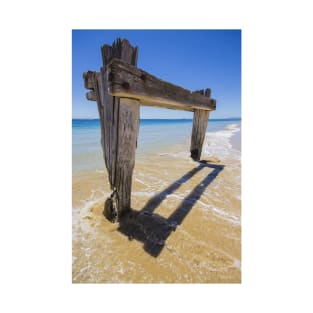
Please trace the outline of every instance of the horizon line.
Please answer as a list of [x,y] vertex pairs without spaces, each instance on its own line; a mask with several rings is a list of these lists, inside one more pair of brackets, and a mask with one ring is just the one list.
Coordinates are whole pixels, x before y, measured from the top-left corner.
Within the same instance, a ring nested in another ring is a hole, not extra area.
[[[194,118],[140,118],[140,120],[191,120]],[[225,118],[209,118],[209,120],[219,120],[236,119],[240,119],[241,121],[241,117],[229,117]],[[76,119],[89,120],[100,120],[100,118],[86,118],[76,117],[72,117],[72,120]]]

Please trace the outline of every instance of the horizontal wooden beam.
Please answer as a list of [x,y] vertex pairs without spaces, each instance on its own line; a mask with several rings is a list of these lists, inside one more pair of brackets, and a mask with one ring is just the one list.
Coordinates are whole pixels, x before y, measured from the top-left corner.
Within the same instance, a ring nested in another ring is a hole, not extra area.
[[140,99],[139,102],[141,106],[147,106],[156,107],[175,110],[181,110],[193,112],[195,110],[191,107],[189,107],[185,106],[185,107],[169,104],[171,103],[162,103],[160,106],[160,102],[152,101],[153,100]]
[[140,100],[141,105],[155,106],[180,110],[194,111],[194,109],[207,110],[211,111],[216,109],[216,100],[204,95],[211,93],[203,91],[203,94],[198,92],[192,92],[170,83],[164,81],[148,73],[122,61],[114,58],[107,66],[108,83],[108,91],[112,96],[137,99]]

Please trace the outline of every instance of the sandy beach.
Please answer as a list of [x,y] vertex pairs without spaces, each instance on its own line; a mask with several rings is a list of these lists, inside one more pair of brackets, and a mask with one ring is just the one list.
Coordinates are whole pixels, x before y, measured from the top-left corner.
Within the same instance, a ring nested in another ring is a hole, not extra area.
[[124,217],[119,224],[111,224],[102,215],[104,201],[110,193],[106,170],[82,171],[73,175],[73,270],[72,277],[73,283],[241,283],[241,180],[240,135],[238,125],[232,124],[225,129],[206,135],[202,157],[203,162],[195,162],[190,159],[188,151],[188,141],[173,146],[165,152],[146,154],[144,158],[139,157],[136,161],[133,178],[132,203],[133,212]]

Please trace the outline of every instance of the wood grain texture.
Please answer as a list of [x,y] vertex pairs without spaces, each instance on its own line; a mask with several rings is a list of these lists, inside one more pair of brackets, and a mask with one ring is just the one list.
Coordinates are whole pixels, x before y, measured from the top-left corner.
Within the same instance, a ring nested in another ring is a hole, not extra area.
[[122,39],[118,38],[113,42],[112,46],[108,45],[103,45],[101,48],[103,65],[108,65],[111,60],[115,58],[120,59],[127,63],[127,64],[131,64],[135,66],[137,65],[138,53],[138,47],[133,47],[129,42],[127,39]]
[[152,103],[156,106],[189,111],[195,109],[210,110],[208,111],[215,110],[216,106],[216,101],[198,92],[192,92],[170,83],[164,81],[148,73],[117,59],[112,59],[107,66],[108,82],[109,80],[108,91],[111,95],[120,97],[133,98],[139,100],[141,105],[148,105]]
[[112,172],[112,164],[111,141],[113,129],[112,128],[112,124],[114,123],[113,118],[113,97],[106,92],[107,88],[107,83],[105,71],[105,68],[101,68],[101,70],[98,76],[98,80],[100,104],[99,114],[101,126],[101,133],[103,153],[104,158],[106,167],[108,171],[108,176],[111,188],[112,190],[114,185],[114,176]]
[[132,176],[135,163],[135,156],[139,127],[139,114],[140,108],[136,100],[123,98],[119,98],[119,110],[118,114],[119,118],[117,133],[117,154],[115,173],[115,182],[118,197],[117,202],[119,214],[121,215],[126,211],[130,209],[131,201],[131,196]]
[[210,97],[211,95],[211,90],[210,88],[206,88],[208,89],[197,90],[192,93],[197,93],[203,95],[207,97]]
[[103,106],[103,128],[102,132],[104,140],[103,149],[105,162],[108,173],[111,190],[116,191],[116,198],[113,204],[117,206],[117,214],[120,216],[130,208],[132,175],[135,162],[135,154],[139,125],[139,108],[138,101],[123,99],[111,95],[106,91],[108,90],[109,78],[107,65],[112,58],[121,58],[125,62],[137,65],[138,47],[132,47],[127,40],[118,39],[110,46],[105,44],[101,49],[104,67],[101,68],[100,74],[101,88],[100,87],[101,102]]
[[162,105],[159,104],[161,103],[151,100],[149,100],[141,99],[139,102],[140,105],[145,106],[156,107],[160,108],[160,107],[164,109],[179,110],[187,111],[192,112],[194,111],[194,109],[193,107],[189,107],[185,106],[184,108],[178,107],[177,105],[173,105],[169,103],[162,103]]
[[193,124],[191,142],[190,150],[192,159],[195,161],[199,161],[201,157],[202,149],[206,131],[208,122],[209,115],[209,111],[200,110],[196,110],[194,111]]
[[95,81],[95,77],[96,73],[95,71],[86,71],[88,72],[84,72],[83,75],[84,82],[84,86],[86,89],[90,89],[94,90]]
[[96,98],[98,110],[100,122],[101,136],[101,144],[104,158],[105,160],[104,149],[105,141],[104,134],[105,136],[104,128],[105,130],[104,118],[103,93],[102,95],[103,85],[102,87],[103,82],[101,78],[101,71],[100,73],[96,73],[95,80],[95,90],[94,92],[96,96]]
[[91,101],[95,101],[97,100],[97,96],[95,92],[93,91],[89,91],[91,92],[87,92],[86,95],[87,100]]
[[84,86],[85,88],[90,90],[92,91],[87,92],[86,95],[87,100],[94,101],[98,100],[97,99],[97,94],[96,96],[95,91],[96,77],[97,73],[93,71],[83,72]]

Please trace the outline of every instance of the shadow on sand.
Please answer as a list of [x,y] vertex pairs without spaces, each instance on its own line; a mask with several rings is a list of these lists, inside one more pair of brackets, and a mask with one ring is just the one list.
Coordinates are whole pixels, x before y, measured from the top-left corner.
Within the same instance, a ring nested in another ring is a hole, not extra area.
[[[144,250],[152,256],[156,257],[161,253],[167,239],[179,224],[180,225],[207,187],[217,176],[223,169],[225,165],[218,165],[207,163],[207,161],[200,161],[198,166],[187,173],[179,179],[174,182],[168,187],[156,195],[148,201],[141,211],[132,210],[119,219],[119,224],[118,231],[127,236],[131,240],[135,239],[143,243]],[[155,210],[168,195],[173,193],[183,184],[204,168],[211,168],[214,170],[200,182],[182,201],[171,215],[167,219],[157,214],[153,213]]]

